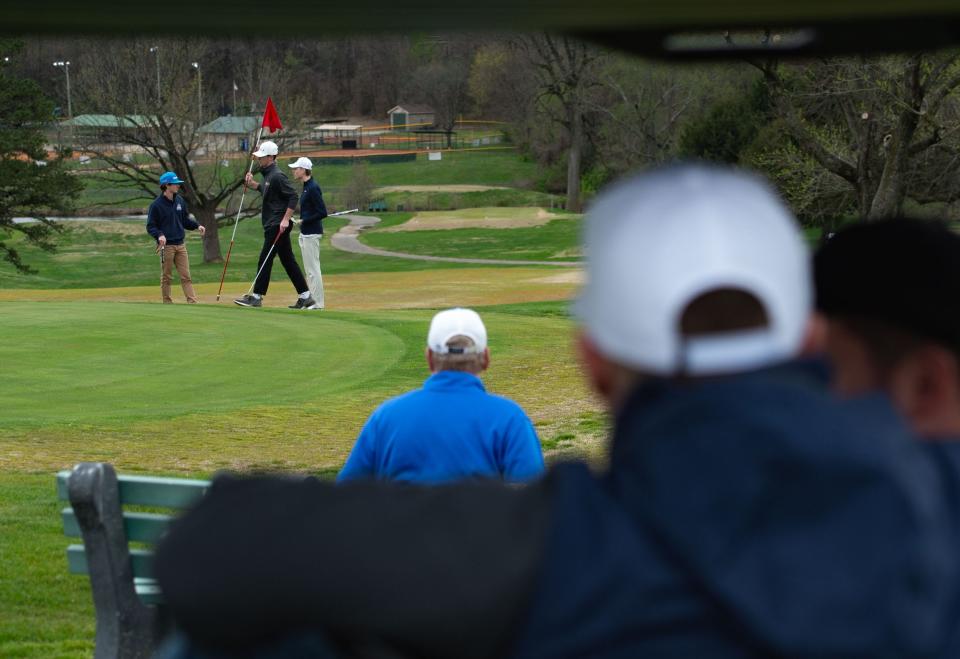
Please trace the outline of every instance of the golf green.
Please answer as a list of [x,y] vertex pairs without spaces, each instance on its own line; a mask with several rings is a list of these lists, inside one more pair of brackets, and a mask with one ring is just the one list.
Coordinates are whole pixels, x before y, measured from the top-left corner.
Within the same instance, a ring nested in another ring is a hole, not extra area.
[[6,303],[0,318],[0,371],[0,398],[5,422],[18,425],[64,424],[173,417],[196,412],[225,412],[272,399],[292,404],[353,387],[377,378],[404,354],[404,342],[388,330],[349,320],[329,318],[319,313],[241,310],[231,307],[144,304],[86,303],[33,303]]

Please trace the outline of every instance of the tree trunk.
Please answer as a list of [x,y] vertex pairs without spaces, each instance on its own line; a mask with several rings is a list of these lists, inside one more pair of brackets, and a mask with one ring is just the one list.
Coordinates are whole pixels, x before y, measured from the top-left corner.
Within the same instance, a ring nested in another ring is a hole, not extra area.
[[200,207],[195,212],[196,218],[199,223],[204,226],[206,231],[203,241],[203,259],[204,263],[219,262],[223,260],[219,241],[218,228],[214,207]]
[[581,212],[580,185],[580,176],[583,142],[583,116],[578,103],[572,103],[569,115],[569,125],[571,141],[568,154],[567,171],[567,188],[566,209],[573,212]]
[[885,138],[886,157],[881,178],[871,204],[867,219],[871,221],[893,217],[901,213],[906,191],[906,174],[908,150],[915,134],[917,123],[917,114],[912,112],[904,114],[895,131]]

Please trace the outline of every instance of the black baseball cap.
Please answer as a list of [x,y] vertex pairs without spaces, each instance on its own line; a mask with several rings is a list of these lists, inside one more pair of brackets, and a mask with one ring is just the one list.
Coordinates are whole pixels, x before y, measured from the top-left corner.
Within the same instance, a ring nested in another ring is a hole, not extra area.
[[816,253],[814,261],[816,308],[828,316],[842,316],[881,321],[901,330],[945,345],[960,353],[960,237],[941,222],[904,218],[882,221],[864,222],[844,228],[831,237]]

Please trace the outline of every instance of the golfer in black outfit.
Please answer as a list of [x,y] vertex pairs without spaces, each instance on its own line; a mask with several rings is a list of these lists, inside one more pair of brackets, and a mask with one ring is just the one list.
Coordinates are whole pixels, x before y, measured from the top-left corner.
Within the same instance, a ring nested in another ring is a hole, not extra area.
[[257,184],[251,173],[247,173],[243,184],[262,193],[262,224],[264,231],[264,242],[258,262],[259,274],[254,284],[253,292],[235,300],[236,304],[249,307],[260,307],[269,285],[274,255],[278,255],[287,274],[298,293],[298,300],[290,308],[305,309],[316,304],[310,295],[308,285],[292,251],[290,236],[290,221],[298,202],[298,196],[287,178],[275,165],[279,147],[274,142],[266,140],[253,154],[258,160],[263,181]]

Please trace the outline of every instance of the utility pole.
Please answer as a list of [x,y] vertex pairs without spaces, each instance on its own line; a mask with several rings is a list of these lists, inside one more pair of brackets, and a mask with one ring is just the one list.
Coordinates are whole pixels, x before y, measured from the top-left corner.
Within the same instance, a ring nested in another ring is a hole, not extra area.
[[150,52],[155,54],[156,64],[157,88],[157,94],[158,108],[162,103],[161,89],[160,66],[160,52],[159,54],[160,49],[159,46],[154,46],[149,49]]
[[70,61],[55,61],[53,65],[64,69],[66,76],[66,87],[68,106],[68,114],[69,118],[73,119],[71,94],[70,77],[69,73]]
[[200,66],[198,62],[193,62],[192,65],[197,71],[198,79],[198,127],[202,124],[202,75]]

